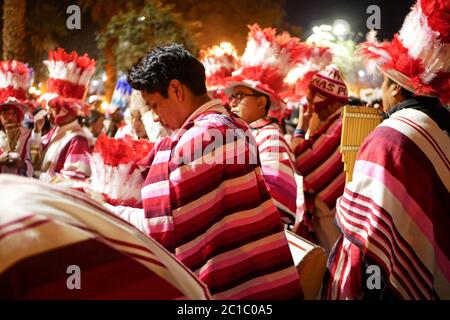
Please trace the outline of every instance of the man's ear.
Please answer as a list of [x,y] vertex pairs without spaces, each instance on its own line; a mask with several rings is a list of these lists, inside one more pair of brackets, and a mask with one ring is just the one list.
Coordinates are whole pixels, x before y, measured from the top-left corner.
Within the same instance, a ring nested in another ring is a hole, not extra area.
[[401,96],[402,88],[399,84],[395,83],[394,82],[391,86],[391,92],[392,96],[398,100],[400,100]]
[[266,106],[268,101],[266,96],[262,95],[263,96],[258,97],[258,109],[264,109],[265,111]]
[[182,102],[184,98],[184,92],[182,84],[178,80],[174,79],[169,82],[168,91],[168,95],[174,99],[180,102]]

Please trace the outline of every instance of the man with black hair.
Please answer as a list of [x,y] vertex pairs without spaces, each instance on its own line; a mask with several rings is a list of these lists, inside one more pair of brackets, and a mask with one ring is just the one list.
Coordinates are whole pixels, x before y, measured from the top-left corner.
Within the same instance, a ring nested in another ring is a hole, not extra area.
[[[157,116],[155,120],[160,122],[168,129],[177,130],[169,137],[164,137],[155,145],[146,164],[149,170],[142,192],[143,210],[117,207],[112,210],[161,243],[198,276],[207,285],[215,299],[285,299],[302,298],[302,292],[280,218],[264,183],[259,160],[251,161],[255,142],[246,124],[234,116],[217,100],[210,100],[205,85],[205,73],[203,65],[181,45],[172,44],[167,46],[154,48],[130,69],[127,80],[134,89],[140,90],[145,101]],[[230,141],[226,138],[230,133],[235,137]],[[243,154],[245,161],[240,161]]]

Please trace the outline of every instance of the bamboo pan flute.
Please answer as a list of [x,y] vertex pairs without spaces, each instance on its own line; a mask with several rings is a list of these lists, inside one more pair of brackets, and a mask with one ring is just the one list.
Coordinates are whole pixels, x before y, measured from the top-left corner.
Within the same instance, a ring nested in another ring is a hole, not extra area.
[[370,132],[374,130],[381,122],[382,118],[380,113],[376,108],[366,107],[344,106],[344,111],[342,128],[341,143],[340,149],[342,154],[342,159],[344,163],[344,170],[346,174],[346,183],[351,182],[357,154],[361,145]]

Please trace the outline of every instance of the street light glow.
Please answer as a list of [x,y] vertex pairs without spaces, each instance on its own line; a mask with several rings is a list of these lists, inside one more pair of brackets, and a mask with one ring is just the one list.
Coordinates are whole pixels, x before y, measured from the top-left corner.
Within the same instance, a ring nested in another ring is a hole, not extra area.
[[332,32],[337,36],[343,36],[347,35],[350,31],[350,26],[347,21],[340,19],[334,21]]

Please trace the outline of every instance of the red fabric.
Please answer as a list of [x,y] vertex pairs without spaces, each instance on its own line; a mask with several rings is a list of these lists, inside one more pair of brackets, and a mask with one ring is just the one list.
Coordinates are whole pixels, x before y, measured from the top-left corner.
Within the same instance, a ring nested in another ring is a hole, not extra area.
[[55,51],[49,51],[48,54],[48,59],[50,60],[57,61],[61,61],[65,63],[69,63],[74,62],[76,65],[76,67],[81,69],[82,70],[95,66],[95,61],[94,59],[90,59],[88,55],[86,54],[80,56],[74,51],[70,52],[72,53],[67,53],[63,48],[59,48]]
[[66,80],[58,79],[54,79],[50,78],[47,82],[47,93],[55,93],[64,97],[67,97],[79,99],[83,99],[85,94],[86,88],[84,85],[80,85],[70,82]]
[[102,157],[106,165],[116,166],[120,164],[126,164],[132,162],[137,163],[148,155],[153,147],[153,143],[143,139],[138,140],[127,137],[120,139],[111,138],[103,134],[98,137],[94,150],[95,153],[99,153]]
[[427,22],[431,29],[438,32],[441,36],[442,43],[450,43],[450,2],[447,0],[419,0],[423,12],[427,17]]
[[11,86],[9,86],[5,88],[0,88],[0,103],[2,103],[7,100],[9,99],[7,98],[13,97],[19,100],[26,100],[27,98],[27,93],[24,89],[20,88],[15,88]]

